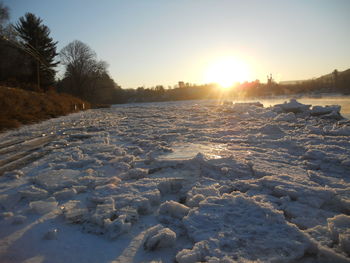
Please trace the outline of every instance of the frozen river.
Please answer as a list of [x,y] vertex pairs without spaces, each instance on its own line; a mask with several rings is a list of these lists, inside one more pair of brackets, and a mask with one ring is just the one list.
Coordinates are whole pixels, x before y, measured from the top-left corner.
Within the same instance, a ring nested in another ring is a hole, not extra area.
[[[350,119],[350,96],[348,95],[340,95],[336,94],[332,96],[327,96],[313,97],[305,96],[298,98],[298,101],[304,104],[313,105],[325,106],[328,105],[340,105],[341,107],[341,114],[346,118]],[[253,101],[259,101],[266,107],[273,106],[273,105],[282,103],[293,97],[293,96],[289,97],[285,97],[270,99],[258,99]],[[246,100],[246,102],[252,101],[253,100]]]
[[[221,104],[214,101],[189,101],[179,102],[118,105],[108,109],[89,110],[0,134],[0,221],[0,262],[181,262],[350,262],[350,121],[339,118],[339,107],[309,107],[296,101],[268,108],[258,104]],[[336,103],[329,101],[319,105]],[[261,101],[266,105],[272,101]],[[308,104],[312,102],[300,100]]]

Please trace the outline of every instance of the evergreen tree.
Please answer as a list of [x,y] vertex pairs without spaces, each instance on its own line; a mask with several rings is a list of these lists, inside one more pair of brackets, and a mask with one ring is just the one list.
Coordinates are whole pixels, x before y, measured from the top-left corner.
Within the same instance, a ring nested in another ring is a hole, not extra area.
[[55,71],[54,69],[59,62],[54,61],[56,56],[57,56],[56,49],[57,42],[54,42],[50,36],[50,31],[47,26],[42,24],[42,21],[43,20],[31,13],[26,13],[25,16],[21,17],[15,27],[17,33],[21,40],[21,43],[26,51],[30,54],[33,59],[32,64],[32,73],[31,80],[34,84],[36,81],[38,88],[42,88],[45,90],[54,83]]

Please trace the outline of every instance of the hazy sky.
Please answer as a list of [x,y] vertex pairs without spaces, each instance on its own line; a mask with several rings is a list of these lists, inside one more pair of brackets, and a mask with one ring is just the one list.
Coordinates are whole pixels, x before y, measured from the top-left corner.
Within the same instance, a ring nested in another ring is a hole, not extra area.
[[110,75],[124,88],[141,86],[168,85],[174,85],[180,80],[195,83],[204,83],[206,70],[216,59],[228,56],[233,56],[248,64],[251,71],[251,78],[266,82],[266,75],[271,72],[276,80],[295,80],[311,78],[330,72],[335,69],[342,70],[350,68],[350,0],[248,0],[242,1],[226,0],[102,0],[98,1],[84,0],[3,0],[4,4],[10,7],[11,21],[16,21],[27,12],[31,12],[42,18],[44,22],[51,30],[51,36],[58,42],[58,50],[74,40],[81,40],[95,50],[99,58],[108,62]]

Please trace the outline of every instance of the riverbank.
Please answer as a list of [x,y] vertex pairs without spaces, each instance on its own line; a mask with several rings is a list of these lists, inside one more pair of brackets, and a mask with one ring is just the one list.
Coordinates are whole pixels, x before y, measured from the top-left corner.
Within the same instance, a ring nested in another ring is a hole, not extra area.
[[54,92],[41,93],[37,92],[22,90],[22,89],[0,86],[0,132],[8,129],[17,128],[23,124],[30,124],[39,122],[47,119],[65,115],[74,112],[87,109],[91,107],[87,102],[67,94],[61,94]]

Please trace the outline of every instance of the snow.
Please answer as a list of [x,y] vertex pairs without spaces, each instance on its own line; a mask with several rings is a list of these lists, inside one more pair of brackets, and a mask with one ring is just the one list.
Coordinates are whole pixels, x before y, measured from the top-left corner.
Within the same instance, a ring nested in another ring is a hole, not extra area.
[[61,200],[70,199],[74,197],[77,193],[77,191],[73,188],[74,189],[64,188],[63,190],[55,192],[54,194],[53,192],[53,196],[58,200]]
[[45,234],[43,238],[47,240],[53,240],[58,238],[58,230],[56,229],[52,229],[50,230]]
[[294,113],[292,112],[288,112],[290,113],[282,113],[277,115],[274,119],[276,121],[282,121],[291,122],[296,120],[296,117]]
[[184,205],[177,202],[170,200],[172,201],[167,201],[161,204],[159,208],[159,214],[163,214],[180,219],[181,219],[189,212],[189,208]]
[[20,192],[22,198],[25,198],[29,200],[40,200],[45,198],[48,197],[48,191],[45,190],[34,186],[32,185],[31,185],[26,188],[22,190],[19,191],[19,194]]
[[350,229],[350,216],[342,215],[337,215],[337,216],[330,218],[326,221],[328,221],[328,229],[331,235],[333,241],[337,243],[339,242],[340,234],[346,235],[348,231],[346,231]]
[[12,224],[21,224],[25,223],[25,222],[27,219],[27,217],[22,215],[16,215],[18,216],[14,216],[13,219]]
[[154,233],[153,233],[148,236],[144,243],[144,249],[152,251],[155,250],[168,247],[171,247],[175,245],[176,237],[176,233],[170,229],[168,228],[162,228]]
[[266,108],[261,103],[218,103],[214,101],[198,101],[118,105],[111,108],[86,111],[28,126],[0,135],[0,140],[6,142],[4,160],[23,153],[22,146],[46,142],[37,151],[30,163],[19,163],[0,177],[0,262],[175,262],[184,263],[197,262],[350,262],[350,122],[340,116],[340,106],[312,106],[293,101]]
[[45,214],[55,210],[56,208],[57,210],[58,201],[57,203],[54,197],[51,197],[46,200],[29,202],[29,206],[30,208],[34,213],[41,214]]
[[[313,249],[312,242],[294,226],[285,221],[282,212],[276,210],[272,207],[263,202],[254,201],[254,198],[244,195],[234,195],[224,194],[221,198],[211,197],[200,203],[199,208],[191,210],[188,216],[184,218],[184,224],[190,237],[196,242],[204,242],[206,245],[206,250],[201,252],[201,256],[205,258],[211,256],[222,258],[228,255],[229,257],[240,261],[249,260],[260,260],[264,262],[270,261],[283,262],[289,262],[300,258],[308,251]],[[289,241],[294,239],[294,243]]]

